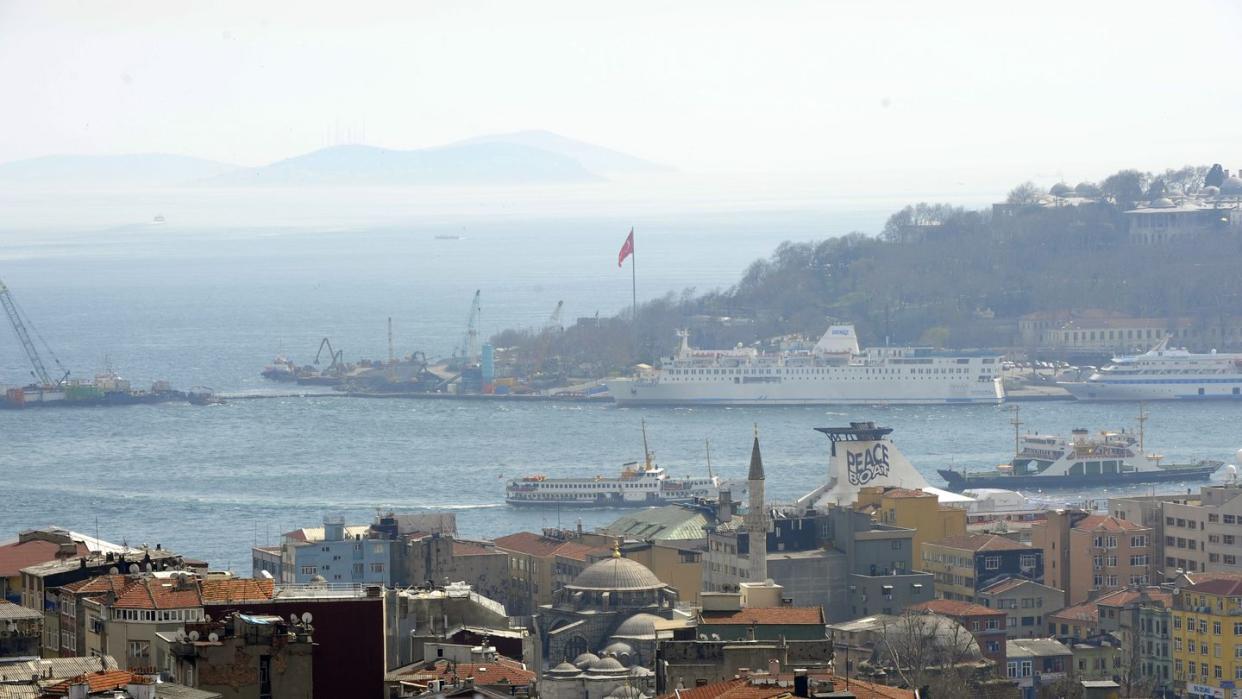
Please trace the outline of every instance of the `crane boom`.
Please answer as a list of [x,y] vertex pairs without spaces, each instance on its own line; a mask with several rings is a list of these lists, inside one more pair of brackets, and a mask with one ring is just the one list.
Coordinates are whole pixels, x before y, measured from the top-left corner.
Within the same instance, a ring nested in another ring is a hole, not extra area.
[[4,309],[23,349],[33,367],[35,378],[44,386],[51,386],[53,382],[24,323],[7,287],[0,280],[0,303]]
[[478,321],[481,314],[481,290],[476,290],[472,302],[470,312],[468,317],[466,333],[458,352],[463,365],[473,362],[477,352]]

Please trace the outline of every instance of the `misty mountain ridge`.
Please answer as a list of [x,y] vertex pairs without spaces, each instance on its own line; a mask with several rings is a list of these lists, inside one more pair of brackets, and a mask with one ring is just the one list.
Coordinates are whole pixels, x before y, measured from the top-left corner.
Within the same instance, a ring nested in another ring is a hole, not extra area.
[[403,150],[364,145],[331,146],[256,167],[245,167],[198,158],[168,154],[82,155],[48,156],[0,164],[0,181],[9,187],[38,186],[102,188],[142,187],[361,186],[469,186],[583,184],[602,181],[612,174],[643,174],[667,172],[672,169],[617,151],[542,131],[527,131],[483,136],[436,147]]
[[167,186],[209,178],[240,169],[238,165],[181,155],[151,153],[146,154],[96,155],[53,155],[0,163],[0,182],[7,187],[35,186],[40,187],[58,187],[73,186],[95,188],[151,187]]

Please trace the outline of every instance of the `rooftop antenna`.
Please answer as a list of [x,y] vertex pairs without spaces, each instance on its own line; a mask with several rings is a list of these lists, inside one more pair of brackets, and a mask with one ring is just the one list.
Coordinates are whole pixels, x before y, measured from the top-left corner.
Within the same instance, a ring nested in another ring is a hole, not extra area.
[[1144,424],[1148,419],[1145,410],[1145,402],[1140,402],[1139,407],[1139,413],[1137,419],[1139,427],[1139,435],[1140,453],[1145,454],[1144,442],[1145,430]]
[[1013,414],[1013,416],[1011,423],[1014,427],[1014,453],[1016,458],[1020,453],[1020,426],[1023,424],[1019,418],[1020,410],[1020,405],[1016,404],[1010,407]]
[[388,316],[387,323],[388,356],[388,361],[389,365],[395,364],[392,326],[392,318]]
[[706,457],[707,463],[707,467],[709,479],[713,478],[711,462],[710,457],[710,440],[705,438]]
[[645,418],[641,418],[641,426],[644,449],[644,470],[649,471],[652,469],[652,462],[651,453],[648,446],[648,442],[645,427]]

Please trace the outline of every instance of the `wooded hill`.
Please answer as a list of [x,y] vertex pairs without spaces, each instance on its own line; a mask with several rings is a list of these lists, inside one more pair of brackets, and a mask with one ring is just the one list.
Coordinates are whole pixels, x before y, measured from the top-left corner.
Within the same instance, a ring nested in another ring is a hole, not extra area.
[[628,313],[555,331],[505,331],[492,339],[498,347],[515,347],[521,368],[531,373],[600,375],[669,354],[676,346],[675,329],[689,327],[697,347],[726,347],[790,333],[821,334],[830,322],[854,322],[863,345],[885,342],[956,347],[1006,346],[1016,343],[1016,318],[1035,311],[1102,309],[1137,317],[1191,317],[1207,322],[1242,309],[1242,239],[1227,228],[1159,245],[1132,244],[1123,212],[1142,202],[1217,194],[1206,186],[1242,187],[1237,177],[1224,181],[1219,167],[1186,167],[1159,175],[1124,170],[1096,184],[1056,185],[1047,194],[1028,183],[1014,189],[1005,203],[981,212],[943,204],[916,204],[892,215],[880,236],[854,233],[813,243],[782,243],[768,259],[755,261],[733,288],[704,294],[672,293],[639,306],[638,348]]

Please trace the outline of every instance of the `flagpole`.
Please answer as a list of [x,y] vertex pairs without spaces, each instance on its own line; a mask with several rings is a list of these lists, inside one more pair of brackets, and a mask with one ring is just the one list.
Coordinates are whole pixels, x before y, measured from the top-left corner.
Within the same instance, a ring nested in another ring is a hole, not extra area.
[[[632,282],[632,300],[635,347],[636,358],[639,352],[639,336],[636,288],[636,242],[631,247],[630,260],[631,258]],[[633,237],[633,226],[630,233]]]

